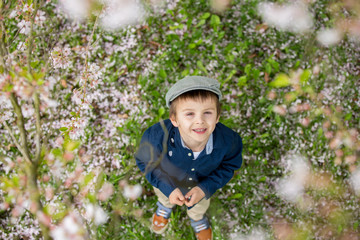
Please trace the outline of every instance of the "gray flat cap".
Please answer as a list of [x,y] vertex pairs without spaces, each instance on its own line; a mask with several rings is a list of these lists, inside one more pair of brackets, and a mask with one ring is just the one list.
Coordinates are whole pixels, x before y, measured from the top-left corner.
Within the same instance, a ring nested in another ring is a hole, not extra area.
[[168,91],[165,98],[166,98],[166,104],[169,108],[171,101],[172,101],[177,97],[186,92],[194,90],[206,90],[215,93],[218,97],[220,101],[222,96],[220,89],[220,85],[218,81],[217,80],[206,77],[200,76],[188,76],[184,78],[175,83]]

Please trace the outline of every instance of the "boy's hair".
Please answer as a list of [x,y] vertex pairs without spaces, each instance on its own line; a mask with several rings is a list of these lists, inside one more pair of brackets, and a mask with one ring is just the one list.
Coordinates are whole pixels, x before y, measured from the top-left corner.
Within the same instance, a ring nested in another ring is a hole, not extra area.
[[187,99],[195,100],[204,101],[209,98],[215,101],[216,105],[217,115],[217,117],[219,117],[221,112],[221,105],[218,96],[214,93],[210,91],[204,90],[192,90],[182,94],[177,97],[170,103],[169,116],[170,118],[176,116],[176,106],[178,101],[181,100],[189,100]]

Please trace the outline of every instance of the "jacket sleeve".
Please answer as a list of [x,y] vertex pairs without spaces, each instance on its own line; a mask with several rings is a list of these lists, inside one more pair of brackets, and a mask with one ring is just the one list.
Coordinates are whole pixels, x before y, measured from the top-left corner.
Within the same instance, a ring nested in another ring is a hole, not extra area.
[[146,130],[143,136],[138,150],[135,155],[136,163],[140,170],[144,173],[146,178],[151,185],[159,189],[165,196],[169,197],[172,191],[176,188],[171,179],[160,167],[160,163],[163,159],[162,151],[162,147],[163,134],[162,134],[151,127]]
[[234,171],[240,168],[242,164],[242,141],[239,135],[234,132],[234,138],[228,152],[224,157],[220,165],[211,173],[199,183],[199,187],[204,191],[206,199],[209,199],[217,190],[221,188],[229,182],[234,175]]

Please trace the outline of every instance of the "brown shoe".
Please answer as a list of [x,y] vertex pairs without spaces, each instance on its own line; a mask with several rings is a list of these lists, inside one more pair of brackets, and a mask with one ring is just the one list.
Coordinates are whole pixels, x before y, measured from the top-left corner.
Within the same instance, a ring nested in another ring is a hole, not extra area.
[[212,231],[207,218],[206,217],[202,217],[204,218],[198,221],[195,221],[191,219],[191,225],[195,231],[196,237],[197,240],[212,240]]
[[151,230],[155,233],[158,234],[162,234],[167,229],[168,225],[169,219],[167,219],[161,216],[158,216],[155,212],[153,215]]
[[151,229],[154,233],[161,234],[167,229],[170,215],[171,215],[172,209],[173,208],[168,208],[164,206],[158,201],[157,203],[156,203],[158,207],[156,211],[153,215],[152,224]]
[[196,233],[196,239],[199,240],[212,240],[212,231],[210,226],[209,228],[202,230],[198,233]]

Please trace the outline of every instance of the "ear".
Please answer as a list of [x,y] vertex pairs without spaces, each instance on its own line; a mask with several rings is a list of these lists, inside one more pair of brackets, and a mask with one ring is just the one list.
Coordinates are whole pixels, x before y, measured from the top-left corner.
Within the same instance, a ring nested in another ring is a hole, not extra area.
[[216,123],[218,123],[220,118],[220,114],[217,118]]
[[170,117],[171,123],[172,123],[174,127],[178,127],[179,126],[177,122],[175,117],[173,116]]

